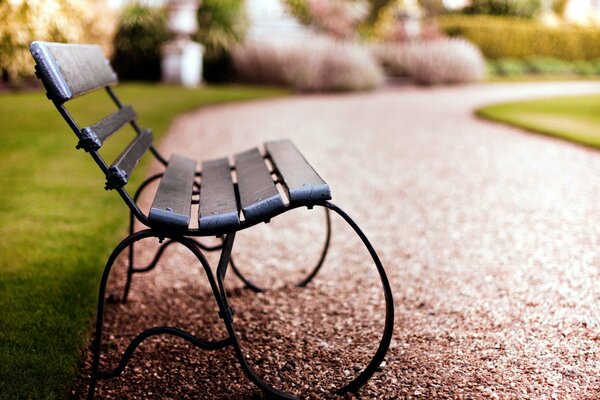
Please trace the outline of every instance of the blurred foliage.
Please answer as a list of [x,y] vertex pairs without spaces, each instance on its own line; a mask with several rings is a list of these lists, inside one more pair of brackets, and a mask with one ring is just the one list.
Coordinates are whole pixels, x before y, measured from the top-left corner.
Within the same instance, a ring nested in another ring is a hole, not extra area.
[[445,6],[443,0],[419,0],[418,2],[425,11],[427,16],[432,17],[443,14],[447,11]]
[[549,57],[541,57],[533,56],[522,59],[514,58],[503,58],[487,61],[488,72],[492,75],[498,76],[517,77],[527,75],[552,76],[581,76],[588,77],[600,75],[600,59],[587,61],[583,60],[571,61],[567,61]]
[[600,28],[565,25],[560,27],[550,27],[532,20],[482,15],[478,16],[450,15],[436,18],[440,27],[449,36],[461,36],[476,44],[487,58],[519,58],[523,59],[531,56],[550,57],[565,60],[592,60],[600,57],[600,46],[591,45],[600,42]]
[[524,60],[520,59],[512,58],[503,58],[496,60],[488,60],[488,70],[491,74],[512,77],[523,75],[528,73],[528,68],[527,64]]
[[367,19],[367,23],[368,22],[371,24],[375,23],[379,15],[380,10],[384,8],[389,2],[390,4],[390,0],[367,0],[370,4],[370,10],[369,15]]
[[[307,25],[311,24],[311,17],[308,5],[307,4],[307,0],[285,0],[291,13],[303,23]],[[380,10],[388,4],[392,0],[366,0],[368,11],[365,22],[370,25],[376,21]]]
[[568,5],[569,1],[570,0],[553,0],[552,5],[552,9],[558,16],[563,15],[567,5]]
[[235,49],[232,54],[238,75],[243,81],[257,83],[291,87],[299,91],[318,91],[323,92],[368,90],[376,88],[383,80],[382,71],[373,55],[363,46],[353,41],[342,41],[323,35],[315,35],[305,39],[290,41],[283,41],[271,39],[250,40]]
[[530,72],[535,74],[554,75],[572,74],[575,73],[573,63],[554,58],[548,57],[542,57],[534,56],[524,59],[527,64]]
[[310,25],[311,21],[311,17],[309,9],[307,4],[307,0],[286,0],[286,3],[291,14],[297,18],[301,22],[306,25]]
[[203,0],[198,11],[198,18],[199,30],[194,38],[205,46],[204,64],[203,73],[206,80],[210,82],[224,82],[232,79],[234,74],[230,51],[233,47],[243,41],[249,26],[249,21],[245,5],[243,0]]
[[29,43],[35,40],[66,42],[86,42],[102,44],[107,50],[114,28],[115,16],[111,13],[104,0],[24,0],[20,1],[0,0],[0,69],[3,81],[8,81],[12,84],[17,84],[34,76],[34,64],[28,49]]
[[437,40],[417,40],[400,43],[381,43],[372,45],[371,50],[388,75],[395,77],[410,77],[417,83],[426,85],[467,83],[481,80],[485,74],[485,62],[478,48],[461,38],[441,38]]
[[368,0],[286,0],[290,12],[301,22],[316,29],[322,33],[341,39],[350,39],[355,37],[361,27],[361,23],[365,21],[370,14],[371,4]]
[[399,16],[409,16],[417,20],[425,15],[425,10],[419,2],[407,2],[403,0],[392,0],[384,7],[380,9],[378,16],[373,28],[373,35],[376,40],[383,41],[402,41],[411,39],[405,29],[404,22],[399,20]]
[[480,14],[487,15],[508,16],[528,18],[532,18],[541,11],[541,0],[472,0],[470,5],[464,8],[463,12],[467,14]]
[[369,3],[364,0],[307,0],[307,4],[312,21],[311,24],[319,31],[330,36],[340,39],[351,39],[356,37],[359,25],[365,20],[369,13]]
[[161,46],[169,37],[165,9],[147,6],[137,2],[132,2],[123,9],[113,41],[114,51],[112,59],[112,65],[121,80],[159,80],[161,76]]

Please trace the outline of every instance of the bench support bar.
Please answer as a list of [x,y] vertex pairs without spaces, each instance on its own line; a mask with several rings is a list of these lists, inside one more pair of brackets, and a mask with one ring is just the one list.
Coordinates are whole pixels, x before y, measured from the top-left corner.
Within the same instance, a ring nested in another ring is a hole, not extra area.
[[[326,236],[319,260],[308,275],[301,281],[296,284],[297,287],[306,287],[318,273],[324,262],[329,249],[331,237],[331,225],[330,210],[325,207],[326,223]],[[256,284],[251,280],[245,277],[232,258],[230,258],[230,265],[234,274],[242,281],[247,288],[257,293],[265,292],[265,289]]]
[[[235,231],[224,236],[222,245],[217,246],[221,253],[215,275],[201,250],[208,248],[193,238],[165,234],[154,229],[146,229],[131,234],[114,249],[105,266],[99,290],[96,326],[93,347],[93,356],[91,378],[87,399],[94,399],[97,380],[115,378],[121,374],[138,346],[147,338],[161,334],[167,334],[182,338],[200,348],[207,350],[217,350],[228,346],[232,346],[241,368],[252,382],[270,397],[280,399],[298,399],[295,395],[277,389],[264,382],[247,362],[235,332],[233,320],[233,308],[229,305],[224,282],[228,266],[232,265],[231,254],[235,237]],[[218,341],[204,341],[178,328],[164,326],[147,329],[134,338],[124,353],[115,369],[108,371],[99,371],[106,289],[110,272],[117,257],[128,247],[132,252],[135,242],[151,237],[167,240],[162,245],[151,263],[147,267],[134,269],[129,264],[128,271],[141,272],[153,269],[165,248],[176,242],[184,246],[194,254],[204,269],[219,309],[219,313],[228,332],[228,337]],[[306,285],[316,274],[323,263],[330,241],[330,222],[329,211],[333,211],[345,220],[359,237],[371,256],[379,275],[383,288],[386,307],[383,335],[376,351],[366,368],[350,382],[335,392],[341,396],[349,392],[357,392],[374,374],[383,360],[391,342],[394,317],[394,308],[391,288],[384,269],[376,252],[364,234],[352,219],[342,210],[330,202],[314,204],[326,208],[328,230],[325,246],[317,266],[299,286]]]

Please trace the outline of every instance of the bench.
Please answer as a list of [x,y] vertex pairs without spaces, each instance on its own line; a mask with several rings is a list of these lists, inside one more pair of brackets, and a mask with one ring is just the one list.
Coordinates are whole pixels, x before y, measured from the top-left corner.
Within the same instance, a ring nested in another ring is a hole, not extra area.
[[[378,255],[358,225],[340,208],[332,203],[330,187],[308,163],[290,140],[270,141],[259,147],[235,154],[232,158],[227,157],[199,162],[175,153],[167,162],[152,144],[151,130],[139,128],[133,107],[122,104],[112,88],[117,84],[117,77],[99,46],[40,42],[32,42],[30,49],[36,64],[36,75],[43,82],[47,95],[78,139],[76,147],[88,153],[105,175],[105,189],[118,193],[130,211],[129,235],[116,246],[107,261],[100,282],[93,347],[94,351],[88,397],[93,399],[98,379],[114,378],[122,373],[138,345],[150,336],[167,334],[183,338],[201,349],[216,350],[231,346],[242,369],[256,386],[273,398],[295,399],[294,395],[275,388],[263,381],[248,364],[236,336],[232,309],[226,294],[224,281],[228,267],[253,291],[265,290],[245,277],[235,265],[231,256],[236,232],[267,222],[281,214],[300,207],[322,207],[326,212],[326,240],[319,262],[298,286],[305,286],[315,277],[325,258],[330,242],[330,212],[334,212],[350,225],[369,252],[383,287],[386,308],[383,332],[378,346],[369,363],[336,392],[341,395],[357,391],[370,379],[384,359],[392,337],[394,313],[391,288]],[[126,303],[133,275],[153,270],[168,245],[181,244],[195,255],[205,271],[228,336],[218,341],[202,340],[179,328],[163,326],[147,329],[134,338],[122,356],[117,367],[111,370],[99,370],[107,282],[115,260],[123,252],[129,248],[127,279],[121,302]],[[115,106],[114,113],[89,126],[81,127],[64,104],[72,99],[98,89],[104,89]],[[164,166],[164,171],[146,179],[131,196],[127,185],[140,158],[149,152]],[[98,152],[112,136],[129,125],[136,136],[110,165]],[[146,238],[157,238],[162,243],[150,264],[144,267],[134,267],[134,243]],[[143,212],[137,204],[140,193],[157,180],[158,186],[148,213]],[[214,273],[204,254],[208,251],[220,251],[219,261]],[[201,238],[215,235],[221,239],[220,245],[207,246]],[[136,231],[136,221],[146,227]]]

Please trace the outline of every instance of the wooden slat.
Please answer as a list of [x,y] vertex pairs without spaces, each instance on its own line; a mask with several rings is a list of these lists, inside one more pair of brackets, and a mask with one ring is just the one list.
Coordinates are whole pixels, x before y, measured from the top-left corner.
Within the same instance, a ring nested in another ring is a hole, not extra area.
[[98,150],[107,139],[126,124],[137,118],[135,112],[130,106],[125,106],[114,113],[94,124],[81,130],[81,136],[82,138],[78,147],[88,150]]
[[241,205],[242,210],[246,219],[250,221],[265,218],[271,213],[284,207],[284,202],[275,186],[270,173],[258,149],[254,148],[245,152],[236,154],[235,161],[238,183],[238,187]]
[[112,189],[124,186],[128,181],[129,177],[139,161],[139,160],[150,146],[152,141],[152,133],[148,130],[144,130],[141,134],[137,136],[117,158],[110,167],[107,173],[107,181],[106,185],[107,189]]
[[156,193],[150,210],[148,218],[151,223],[157,223],[165,227],[172,229],[187,229],[190,222],[191,204],[196,162],[182,156],[174,154],[171,158],[167,166]]
[[275,168],[282,178],[291,202],[311,202],[327,200],[331,199],[331,193],[329,185],[321,178],[292,143],[290,140],[282,140],[278,141],[272,141],[265,143],[265,148],[273,163]]
[[65,44],[35,41],[30,46],[30,50],[37,64],[37,72],[44,83],[50,97],[60,102],[64,102],[82,94],[103,87],[117,84],[117,77],[99,46],[95,45]]
[[222,232],[232,229],[234,229],[240,225],[239,214],[235,193],[230,170],[229,160],[226,158],[202,162],[202,177],[200,191],[199,220],[199,228],[202,233],[206,234]]

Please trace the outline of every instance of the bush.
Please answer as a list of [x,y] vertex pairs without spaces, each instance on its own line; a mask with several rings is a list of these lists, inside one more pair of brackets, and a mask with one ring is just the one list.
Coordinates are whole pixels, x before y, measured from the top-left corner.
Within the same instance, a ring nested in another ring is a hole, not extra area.
[[203,0],[198,11],[198,18],[199,30],[194,38],[205,46],[204,65],[203,71],[204,79],[210,82],[222,82],[230,80],[233,76],[233,68],[230,53],[231,48],[243,41],[249,25],[245,4],[243,0]]
[[525,60],[527,64],[530,72],[535,74],[552,75],[557,75],[574,74],[574,63],[567,62],[559,59],[544,57],[530,57]]
[[589,76],[596,75],[600,74],[600,63],[589,61],[580,60],[573,63],[573,70],[576,74],[584,76]]
[[307,39],[294,41],[249,41],[232,52],[235,67],[241,79],[249,82],[290,86],[300,91],[344,91],[373,89],[381,83],[383,77],[382,72],[375,60],[367,50],[354,43],[336,41],[325,37],[315,37]]
[[541,0],[473,0],[471,4],[463,9],[463,12],[470,14],[481,14],[488,15],[509,16],[531,18],[540,12],[541,8]]
[[478,46],[485,56],[492,59],[509,57],[514,58],[525,58],[530,56],[549,57],[565,60],[591,60],[600,57],[600,46],[592,45],[600,42],[600,28],[594,27],[563,26],[559,28],[546,26],[534,21],[516,18],[511,18],[487,16],[466,16],[456,15],[439,17],[438,22],[441,28],[450,36],[459,36],[465,38]]
[[358,30],[359,25],[369,16],[370,4],[365,0],[285,0],[289,10],[299,21],[306,25],[313,27],[319,32],[332,36],[339,39],[348,39],[354,37]]
[[505,76],[513,77],[523,75],[528,73],[530,69],[528,65],[525,61],[521,59],[509,58],[504,58],[493,61],[490,61],[491,69],[493,73],[498,75]]
[[[67,42],[88,42],[100,44],[107,48],[114,29],[115,16],[108,10],[105,1],[83,2],[76,0],[26,0],[19,2],[0,0],[0,72],[4,80],[16,84],[25,79],[31,79],[34,75],[34,64],[28,48],[31,41],[36,40]],[[97,17],[102,14],[102,18]]]
[[600,75],[600,60],[584,61],[586,60],[570,61],[566,61],[553,58],[543,57],[529,57],[525,59],[504,58],[493,60],[487,60],[488,74],[493,75],[516,77],[531,74],[536,75],[557,76],[562,75],[569,76],[573,75],[586,76],[591,76]]
[[482,55],[475,46],[463,39],[452,39],[444,38],[432,41],[412,42],[404,44],[378,46],[375,51],[379,60],[389,73],[394,76],[405,75],[412,77],[417,83],[424,84],[460,83],[474,82],[482,79],[485,73],[485,63]]
[[132,3],[124,9],[118,24],[117,31],[113,40],[114,50],[112,64],[120,79],[127,80],[146,80],[155,81],[161,78],[161,47],[169,37],[165,9],[146,6],[139,3]]
[[371,51],[385,72],[386,76],[397,77],[403,77],[408,76],[407,63],[407,51],[405,51],[407,45],[386,43],[384,44],[375,44],[371,46]]

